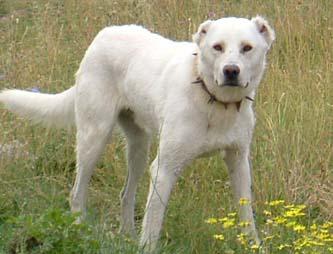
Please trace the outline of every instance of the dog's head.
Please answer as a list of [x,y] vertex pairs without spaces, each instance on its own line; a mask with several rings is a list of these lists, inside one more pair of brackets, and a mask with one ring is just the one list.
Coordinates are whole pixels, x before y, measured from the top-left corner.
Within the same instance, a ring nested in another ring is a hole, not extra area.
[[194,42],[198,45],[199,51],[199,63],[198,61],[199,74],[205,81],[209,89],[219,98],[225,101],[238,100],[254,91],[260,81],[265,68],[265,62],[266,54],[275,38],[275,33],[266,20],[259,16],[250,20],[242,18],[224,18],[214,21],[208,20],[200,25],[198,31],[193,37]]

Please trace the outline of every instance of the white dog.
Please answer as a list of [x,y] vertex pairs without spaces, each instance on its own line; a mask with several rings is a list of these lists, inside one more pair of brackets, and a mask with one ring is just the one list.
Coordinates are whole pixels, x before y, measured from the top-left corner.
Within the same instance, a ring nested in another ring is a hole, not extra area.
[[135,236],[134,217],[135,194],[138,181],[146,166],[150,137],[155,133],[159,134],[160,140],[158,153],[150,168],[151,182],[142,229],[141,245],[151,250],[155,248],[161,229],[165,210],[173,187],[184,167],[197,157],[215,151],[224,151],[226,163],[230,174],[236,202],[242,198],[247,199],[250,203],[239,206],[241,220],[250,222],[244,230],[258,243],[251,204],[251,175],[249,161],[249,151],[255,120],[252,104],[256,90],[264,72],[266,55],[275,37],[274,31],[263,18],[258,16],[250,20],[241,18],[224,18],[213,21],[209,20],[202,23],[193,38],[194,42],[173,42],[136,25],[107,27],[98,34],[86,52],[76,76],[76,85],[60,94],[41,94],[18,90],[5,90],[0,95],[0,100],[10,110],[30,119],[50,125],[58,125],[62,126],[75,123],[77,130],[77,175],[71,195],[71,210],[84,213],[86,207],[88,184],[96,164],[117,122],[124,131],[128,145],[128,175],[125,187],[121,195],[121,232]]

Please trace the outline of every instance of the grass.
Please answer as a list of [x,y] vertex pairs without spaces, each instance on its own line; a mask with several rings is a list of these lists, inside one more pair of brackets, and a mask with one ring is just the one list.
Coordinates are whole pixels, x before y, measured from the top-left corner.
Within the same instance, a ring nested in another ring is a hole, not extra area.
[[[256,98],[257,124],[252,146],[253,175],[256,211],[264,211],[266,200],[283,199],[289,203],[306,204],[308,208],[308,222],[332,220],[333,214],[333,132],[333,23],[332,16],[333,4],[331,0],[270,1],[248,0],[230,1],[164,0],[160,1],[130,0],[123,1],[85,0],[78,1],[72,0],[51,1],[41,0],[0,0],[0,88],[39,88],[44,92],[60,92],[74,84],[74,75],[86,49],[98,31],[107,25],[133,23],[140,24],[167,37],[179,40],[190,40],[198,25],[205,19],[226,16],[238,16],[249,17],[261,14],[268,18],[277,33],[277,39],[270,54],[266,74]],[[67,198],[73,182],[75,161],[74,146],[75,142],[74,133],[61,130],[47,130],[40,126],[34,126],[4,110],[0,109],[0,144],[8,144],[15,140],[23,144],[18,150],[18,157],[4,158],[0,161],[0,252],[6,253],[9,243],[17,241],[15,237],[8,239],[13,229],[11,221],[19,221],[18,229],[24,228],[28,219],[38,224],[49,210],[69,211]],[[166,218],[161,241],[161,253],[221,253],[221,244],[212,236],[220,231],[205,222],[208,217],[223,217],[234,209],[226,170],[222,160],[216,156],[210,158],[197,160],[185,171],[173,193]],[[126,165],[124,153],[125,143],[121,135],[115,135],[114,141],[108,148],[100,162],[90,185],[88,227],[92,230],[90,237],[98,241],[101,253],[135,253],[136,245],[117,234],[119,207],[118,194],[125,179]],[[140,187],[137,199],[138,227],[142,218],[147,192],[148,176],[146,175]],[[258,212],[259,228],[265,226]],[[70,228],[70,222],[63,227]],[[152,158],[156,150],[152,150]]]

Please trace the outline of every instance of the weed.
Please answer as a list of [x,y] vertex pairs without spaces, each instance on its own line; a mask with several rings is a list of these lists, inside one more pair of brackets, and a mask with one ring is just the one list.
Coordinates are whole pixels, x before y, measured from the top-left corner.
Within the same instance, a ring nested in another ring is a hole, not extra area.
[[22,215],[17,217],[13,217],[7,220],[3,227],[7,229],[1,239],[3,243],[8,243],[5,249],[13,254],[18,253],[46,253],[50,254],[69,253],[73,254],[78,253],[97,253],[100,248],[100,244],[94,237],[91,227],[84,223],[77,224],[76,221],[79,215],[55,208],[51,208],[39,216],[33,215]]

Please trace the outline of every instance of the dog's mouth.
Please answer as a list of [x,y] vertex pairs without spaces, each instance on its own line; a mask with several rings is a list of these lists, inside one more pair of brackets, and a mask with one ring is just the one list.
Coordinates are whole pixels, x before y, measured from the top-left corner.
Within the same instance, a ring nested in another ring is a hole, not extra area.
[[243,88],[247,88],[249,86],[249,82],[247,82],[244,84],[243,84],[238,81],[225,81],[221,84],[219,84],[217,80],[215,81],[217,86],[224,87],[231,87],[238,88],[236,87]]
[[241,86],[239,82],[238,81],[234,82],[236,81],[227,81],[223,83],[222,82],[222,86],[236,87],[240,87]]

